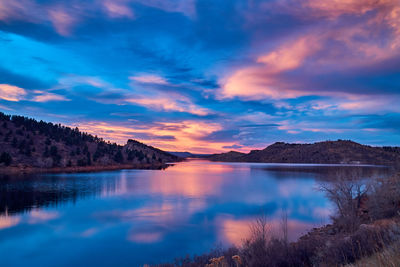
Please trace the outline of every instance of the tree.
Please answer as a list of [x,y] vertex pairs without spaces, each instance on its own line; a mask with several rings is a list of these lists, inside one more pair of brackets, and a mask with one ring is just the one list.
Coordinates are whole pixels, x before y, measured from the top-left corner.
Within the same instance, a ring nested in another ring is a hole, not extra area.
[[3,152],[0,157],[0,163],[4,163],[7,167],[8,166],[12,163],[12,158],[10,154],[6,152]]
[[58,155],[58,150],[56,146],[51,146],[50,151],[50,156],[55,157]]
[[87,165],[91,166],[90,165],[92,164],[91,160],[91,156],[90,152],[87,152]]
[[49,150],[47,145],[45,148],[45,151],[43,153],[43,157],[47,158],[48,156],[49,158]]
[[119,151],[115,154],[114,158],[114,162],[115,161],[118,163],[122,163],[124,159],[123,158],[123,154],[122,156],[121,150],[117,150]]
[[354,172],[347,177],[343,177],[342,175],[338,175],[336,180],[332,182],[325,183],[320,185],[320,190],[324,192],[331,201],[333,202],[337,209],[338,215],[333,218],[336,222],[346,230],[351,232],[355,231],[358,227],[360,223],[360,218],[359,213],[361,206],[362,199],[366,197],[367,193],[370,189],[370,184],[368,184],[357,176],[357,173]]
[[18,146],[18,140],[14,137],[12,141],[12,147],[15,148]]

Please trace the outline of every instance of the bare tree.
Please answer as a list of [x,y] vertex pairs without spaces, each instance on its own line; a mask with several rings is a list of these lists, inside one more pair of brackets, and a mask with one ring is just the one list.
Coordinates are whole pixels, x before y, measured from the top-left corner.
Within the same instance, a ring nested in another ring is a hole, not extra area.
[[282,210],[281,218],[281,222],[280,226],[282,231],[282,239],[283,241],[286,245],[287,247],[288,241],[288,213],[286,208],[285,208],[283,209]]
[[257,217],[255,221],[250,225],[251,237],[253,241],[257,240],[258,241],[265,244],[268,240],[270,237],[271,231],[271,227],[269,223],[268,224],[268,219],[266,215],[263,213],[261,215]]
[[338,214],[332,218],[347,231],[355,231],[360,223],[359,211],[368,191],[370,190],[370,183],[357,175],[357,173],[351,173],[347,178],[339,174],[334,182],[327,182],[320,185],[320,190],[326,193],[327,197],[333,202],[337,209]]

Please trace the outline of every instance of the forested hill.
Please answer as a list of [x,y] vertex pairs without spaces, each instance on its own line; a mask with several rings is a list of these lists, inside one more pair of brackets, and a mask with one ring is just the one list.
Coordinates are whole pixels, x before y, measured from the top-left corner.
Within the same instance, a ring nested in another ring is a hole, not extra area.
[[364,145],[348,140],[338,140],[336,141],[328,141],[309,144],[293,144],[278,142],[271,145],[262,150],[254,150],[247,154],[236,152],[232,152],[211,155],[208,159],[215,161],[238,162],[253,162],[276,163],[307,163],[330,164],[341,164],[345,163],[368,164],[396,165],[400,164],[400,147],[375,147]]
[[101,138],[86,133],[80,132],[78,128],[74,129],[60,125],[36,120],[27,117],[6,115],[0,112],[0,165],[3,170],[5,166],[25,168],[42,168],[47,169],[56,168],[60,169],[64,168],[68,169],[90,167],[95,170],[97,167],[118,166],[135,167],[139,168],[144,167],[149,168],[162,166],[167,162],[177,161],[177,157],[161,150],[152,147],[133,140],[128,140],[127,144],[123,146],[105,141]]

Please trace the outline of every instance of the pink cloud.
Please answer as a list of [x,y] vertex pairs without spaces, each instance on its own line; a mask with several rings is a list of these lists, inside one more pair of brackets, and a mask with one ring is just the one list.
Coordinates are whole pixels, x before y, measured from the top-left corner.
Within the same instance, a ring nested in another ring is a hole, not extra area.
[[342,15],[351,14],[358,15],[362,15],[369,11],[376,10],[380,10],[390,8],[390,9],[398,5],[398,1],[394,0],[309,0],[303,2],[302,6],[307,10],[311,9],[314,13],[312,15],[323,17],[336,18]]
[[[68,101],[70,100],[65,97],[64,96],[52,93],[44,92],[39,91],[40,93],[34,97],[32,101],[37,102],[41,102],[58,101]],[[38,92],[37,90],[36,92]]]
[[106,12],[110,17],[115,18],[121,17],[134,18],[134,15],[133,10],[126,5],[126,1],[107,0],[103,2],[104,9],[105,7]]
[[76,22],[77,24],[77,18],[72,15],[64,9],[59,7],[55,7],[48,9],[49,19],[53,25],[55,29],[60,35],[67,36],[71,35],[72,29],[72,28]]
[[21,100],[24,99],[25,95],[27,94],[25,90],[22,88],[15,86],[7,84],[0,84],[0,99],[3,99],[8,101],[12,101],[16,102]]
[[310,92],[305,92],[297,90],[290,85],[281,80],[279,76],[281,73],[301,67],[305,60],[320,49],[320,39],[312,35],[307,35],[299,38],[291,42],[285,43],[273,51],[258,57],[255,65],[242,68],[236,71],[224,81],[222,81],[222,92],[220,92],[222,97],[233,97],[238,96],[247,99],[254,99],[271,98],[273,99],[292,98],[306,95]]
[[266,71],[272,73],[278,73],[290,70],[295,69],[301,66],[303,62],[306,58],[319,50],[320,46],[320,42],[316,36],[311,35],[307,36],[303,36],[293,42],[289,42],[284,44],[276,50],[273,51],[265,55],[258,57],[257,62],[262,63],[266,65]]
[[167,85],[169,84],[167,80],[164,78],[158,75],[150,74],[143,74],[145,75],[141,75],[133,76],[129,77],[130,80],[146,84],[146,83],[151,84]]
[[204,108],[202,108],[192,103],[191,100],[183,96],[175,94],[166,95],[162,94],[162,95],[151,98],[145,97],[139,97],[126,99],[126,102],[132,103],[147,107],[152,109],[164,111],[170,111],[185,112],[190,113],[195,115],[204,116],[210,113],[210,111]]
[[24,20],[27,21],[35,22],[39,20],[38,16],[36,15],[33,16],[29,14],[29,11],[36,11],[37,7],[36,3],[30,0],[9,1],[5,0],[6,1],[0,1],[0,20],[3,21]]
[[[314,88],[309,85],[304,85],[307,79],[300,77],[295,80],[287,79],[285,74],[290,71],[300,69],[315,75],[326,72],[333,71],[343,72],[347,70],[367,67],[395,57],[400,56],[400,7],[397,1],[387,0],[383,1],[362,1],[344,0],[324,1],[311,0],[303,2],[299,7],[288,6],[282,10],[308,21],[320,15],[320,19],[335,20],[342,15],[354,14],[358,16],[366,15],[363,21],[348,25],[330,23],[321,23],[311,28],[307,32],[293,40],[285,39],[281,45],[273,50],[259,55],[251,64],[247,64],[233,71],[225,77],[220,79],[221,89],[219,93],[219,98],[228,98],[237,97],[250,100],[275,99],[285,99],[311,95],[339,97],[343,96],[347,98],[360,94],[351,92],[347,93],[330,91],[323,88]],[[270,7],[285,6],[285,4],[268,4],[269,9]],[[258,50],[261,44],[257,44]]]

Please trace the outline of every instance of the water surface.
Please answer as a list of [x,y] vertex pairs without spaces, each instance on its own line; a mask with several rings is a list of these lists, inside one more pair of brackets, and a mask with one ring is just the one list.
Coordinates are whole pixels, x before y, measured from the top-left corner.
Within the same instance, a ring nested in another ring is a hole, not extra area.
[[240,244],[248,234],[251,222],[263,212],[268,217],[273,231],[278,234],[283,211],[289,215],[289,238],[294,240],[311,228],[328,222],[332,207],[322,193],[315,189],[319,182],[329,181],[333,176],[355,174],[366,177],[387,175],[387,169],[368,166],[347,166],[288,164],[222,163],[193,160],[176,164],[164,170],[129,170],[95,173],[38,175],[26,177],[4,177],[0,179],[0,266],[7,266],[138,266],[169,261],[181,256],[204,253],[217,246],[227,247],[232,244]]

